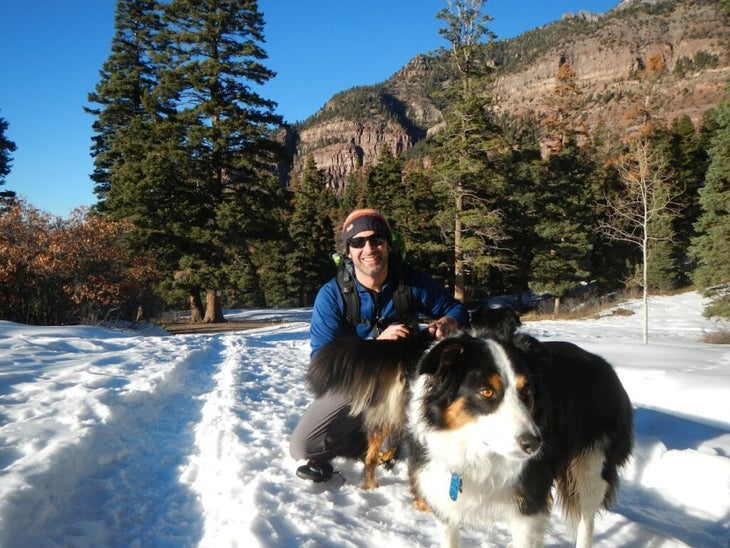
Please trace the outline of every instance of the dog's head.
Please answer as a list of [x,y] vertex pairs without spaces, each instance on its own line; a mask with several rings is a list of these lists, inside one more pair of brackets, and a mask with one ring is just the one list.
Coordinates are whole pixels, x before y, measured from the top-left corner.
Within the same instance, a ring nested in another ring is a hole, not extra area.
[[507,458],[521,460],[532,458],[539,452],[542,442],[539,429],[532,415],[535,407],[535,396],[533,384],[535,363],[543,359],[539,342],[529,337],[516,337],[514,342],[504,342],[489,338],[463,333],[457,336],[444,339],[429,349],[419,363],[417,390],[413,397],[420,401],[420,413],[429,431],[443,434],[451,440],[447,443],[462,443],[483,454],[495,453]]
[[491,307],[483,305],[472,312],[470,316],[470,324],[472,328],[478,332],[495,336],[505,340],[510,340],[521,325],[522,325],[519,314],[515,309],[509,306]]

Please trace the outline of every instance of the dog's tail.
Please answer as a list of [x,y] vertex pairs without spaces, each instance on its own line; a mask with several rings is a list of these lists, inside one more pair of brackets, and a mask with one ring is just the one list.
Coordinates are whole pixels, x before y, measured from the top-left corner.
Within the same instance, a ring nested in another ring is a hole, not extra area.
[[425,347],[422,336],[396,340],[365,340],[353,337],[335,339],[320,349],[310,363],[306,377],[307,386],[318,397],[329,391],[344,393],[351,401],[351,414],[356,415],[386,396],[395,387],[399,385],[405,386],[406,377],[415,368],[418,358]]

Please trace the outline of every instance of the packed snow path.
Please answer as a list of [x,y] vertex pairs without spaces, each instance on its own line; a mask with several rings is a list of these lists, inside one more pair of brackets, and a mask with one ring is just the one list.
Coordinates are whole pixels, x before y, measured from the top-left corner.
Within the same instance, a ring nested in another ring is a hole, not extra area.
[[[404,463],[398,463],[392,473],[378,470],[379,490],[359,490],[362,464],[336,458],[337,475],[327,485],[304,482],[293,475],[297,464],[288,454],[289,435],[310,399],[303,380],[309,353],[307,322],[296,322],[243,332],[213,335],[140,336],[96,328],[31,327],[0,321],[0,547],[113,546],[232,546],[431,546],[438,542],[432,516],[412,509]],[[615,322],[538,322],[526,328],[541,337],[570,339],[606,356],[616,367],[636,406],[637,446],[633,461],[624,471],[622,492],[614,509],[598,518],[596,546],[726,546],[730,537],[730,419],[726,404],[730,386],[730,348],[696,343],[697,334],[688,326],[678,326],[649,348],[638,344],[639,334],[626,332]],[[556,515],[545,543],[549,546],[570,546],[570,536]],[[484,531],[464,533],[464,546],[481,546],[487,537]],[[489,531],[488,542],[504,546],[509,538],[502,527]]]

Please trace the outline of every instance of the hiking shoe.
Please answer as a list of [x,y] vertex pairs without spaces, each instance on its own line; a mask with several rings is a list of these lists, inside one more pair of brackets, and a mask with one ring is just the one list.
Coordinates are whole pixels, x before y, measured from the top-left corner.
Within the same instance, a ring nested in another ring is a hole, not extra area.
[[332,465],[326,461],[310,460],[304,465],[299,467],[296,471],[297,476],[303,479],[312,481],[316,483],[328,481],[332,477],[333,471]]

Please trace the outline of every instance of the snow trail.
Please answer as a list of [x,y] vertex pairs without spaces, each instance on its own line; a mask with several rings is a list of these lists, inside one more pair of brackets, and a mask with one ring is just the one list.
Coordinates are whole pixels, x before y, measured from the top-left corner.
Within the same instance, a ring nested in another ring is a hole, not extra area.
[[[67,545],[70,539],[78,539],[78,546],[85,546],[84,538],[102,539],[110,545],[125,545],[134,541],[155,545],[159,539],[189,539],[200,526],[200,510],[191,492],[179,482],[178,469],[192,448],[191,428],[198,420],[200,403],[193,397],[210,388],[210,369],[213,363],[206,339],[174,340],[168,337],[140,337],[135,342],[140,361],[116,360],[115,351],[128,352],[128,346],[93,338],[61,344],[51,339],[34,341],[43,359],[56,364],[32,379],[39,394],[47,398],[42,413],[35,412],[38,403],[30,399],[11,408],[14,424],[21,430],[36,429],[42,446],[17,446],[15,457],[0,480],[3,496],[0,502],[0,546],[40,546]],[[74,356],[72,349],[81,350],[88,358],[80,372],[63,366],[66,354]],[[41,432],[68,420],[68,435],[58,435],[46,441]],[[3,430],[5,452],[13,445],[13,433]],[[35,375],[30,369],[23,374]]]

